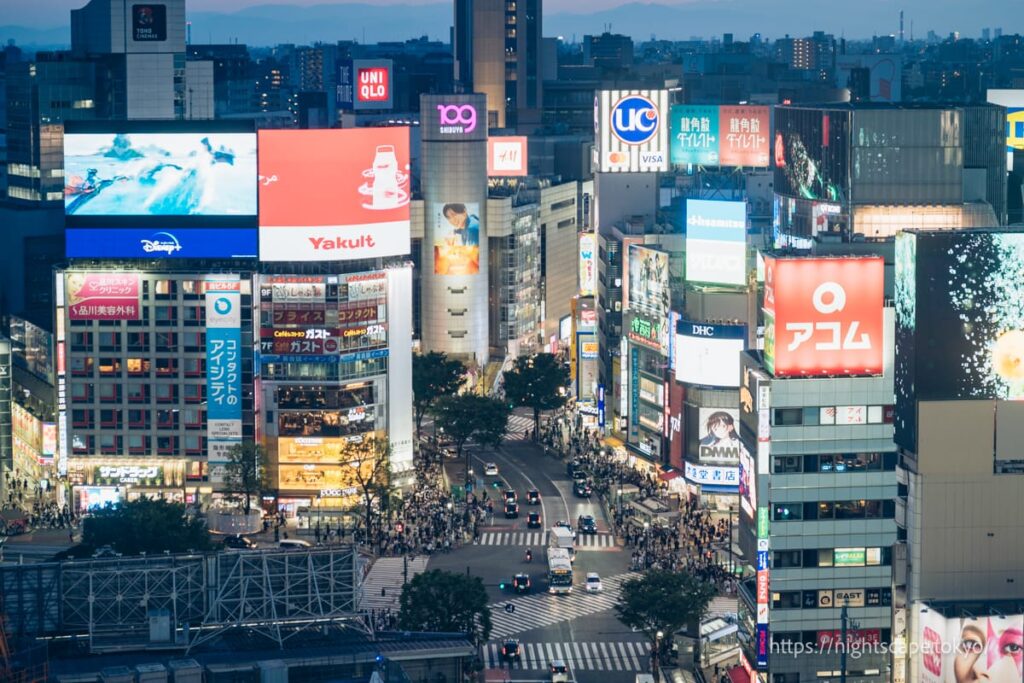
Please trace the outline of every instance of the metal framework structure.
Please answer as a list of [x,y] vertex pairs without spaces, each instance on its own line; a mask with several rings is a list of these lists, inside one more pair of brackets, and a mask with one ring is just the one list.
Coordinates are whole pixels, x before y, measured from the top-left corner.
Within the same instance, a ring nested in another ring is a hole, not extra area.
[[[356,609],[360,578],[357,568],[357,553],[351,545],[298,551],[227,552],[64,562],[0,567],[0,592],[3,596],[8,634],[23,637],[63,635],[88,636],[92,651],[135,649],[149,645],[189,649],[220,636],[228,628],[244,628],[265,635],[280,646],[303,627],[341,621],[362,625]],[[168,640],[157,643],[151,631],[153,619],[164,623]]]

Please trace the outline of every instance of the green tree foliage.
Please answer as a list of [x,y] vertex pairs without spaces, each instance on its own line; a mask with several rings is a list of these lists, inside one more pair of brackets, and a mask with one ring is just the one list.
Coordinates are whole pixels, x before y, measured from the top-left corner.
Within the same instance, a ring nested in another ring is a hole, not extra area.
[[469,634],[478,643],[486,642],[492,630],[491,613],[487,605],[488,597],[482,581],[479,577],[444,571],[435,569],[415,576],[404,588],[401,595],[399,621],[402,629],[416,631],[441,632],[460,632]]
[[651,570],[638,578],[627,581],[622,584],[619,602],[614,606],[621,623],[643,632],[655,645],[656,635],[660,630],[666,638],[690,623],[698,626],[716,592],[713,585],[687,572],[674,572],[662,570]]
[[498,446],[506,434],[508,421],[511,412],[507,404],[499,400],[474,394],[461,394],[440,399],[434,407],[435,419],[438,425],[453,442],[458,456],[462,456],[465,444],[471,439],[482,445]]
[[504,391],[507,398],[513,405],[531,408],[533,412],[535,437],[539,432],[540,412],[555,409],[565,406],[568,396],[566,388],[569,378],[568,369],[553,355],[546,352],[532,356],[517,358],[511,370],[507,371],[504,376]]
[[422,420],[439,398],[456,395],[465,380],[466,368],[462,362],[448,358],[446,354],[438,352],[430,352],[426,354],[414,354],[413,359],[413,373],[412,377],[414,394],[413,403],[415,414],[417,439],[420,435]]
[[390,464],[391,447],[386,438],[368,437],[356,443],[348,443],[342,454],[341,464],[350,468],[354,479],[359,489],[365,520],[367,533],[371,532],[374,507],[383,508],[383,501],[389,497],[392,489]]
[[228,460],[224,465],[225,470],[222,489],[230,500],[241,502],[246,516],[251,512],[253,498],[258,501],[268,486],[265,464],[266,460],[262,447],[252,442],[243,442],[232,446],[228,452]]
[[207,529],[202,519],[186,516],[184,504],[143,498],[138,500],[104,508],[84,519],[82,541],[86,546],[97,548],[108,545],[124,555],[137,555],[141,553],[182,552],[206,550],[211,546]]

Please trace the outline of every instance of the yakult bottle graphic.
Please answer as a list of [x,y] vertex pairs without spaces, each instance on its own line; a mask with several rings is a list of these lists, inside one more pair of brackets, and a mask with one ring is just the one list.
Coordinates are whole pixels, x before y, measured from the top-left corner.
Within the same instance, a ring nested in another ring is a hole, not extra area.
[[402,187],[409,178],[404,170],[399,168],[394,145],[380,145],[376,147],[376,152],[371,168],[363,171],[363,176],[369,180],[360,189],[361,194],[370,195],[371,202],[363,206],[367,208],[377,210],[384,210],[397,208],[406,204],[409,199],[409,194]]

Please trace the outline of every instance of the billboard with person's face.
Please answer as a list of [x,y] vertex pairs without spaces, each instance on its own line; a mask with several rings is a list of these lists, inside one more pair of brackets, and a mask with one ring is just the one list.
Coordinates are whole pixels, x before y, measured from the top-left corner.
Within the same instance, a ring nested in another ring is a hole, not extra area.
[[965,617],[947,618],[933,609],[920,606],[916,648],[920,683],[973,683],[977,681],[992,683],[1020,683],[1024,678],[1024,615]]
[[306,130],[260,130],[259,135],[259,198],[260,258],[264,261],[338,261],[408,254],[410,247],[409,129],[405,127],[382,127],[378,128]]
[[742,453],[745,447],[739,437],[739,410],[728,408],[700,408],[698,428],[700,432],[698,457],[702,463],[708,461],[738,463]]
[[479,203],[450,202],[446,203],[437,202],[432,205],[434,232],[434,275],[474,275],[480,272],[480,234]]

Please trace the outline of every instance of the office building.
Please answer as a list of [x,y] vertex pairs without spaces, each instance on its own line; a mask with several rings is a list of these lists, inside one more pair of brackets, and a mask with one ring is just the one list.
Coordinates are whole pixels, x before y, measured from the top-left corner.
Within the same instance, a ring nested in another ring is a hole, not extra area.
[[487,122],[491,128],[518,128],[524,132],[533,132],[525,128],[539,124],[541,118],[543,81],[541,64],[542,42],[542,0],[456,0],[454,37],[455,79],[465,93],[474,92],[486,95]]
[[[767,680],[817,681],[821,671],[839,672],[843,629],[851,647],[858,647],[860,656],[848,659],[846,673],[851,680],[887,681],[888,653],[871,645],[891,642],[893,547],[897,537],[895,515],[897,453],[893,438],[894,349],[893,310],[883,308],[884,266],[882,257],[806,258],[766,256],[764,311],[766,328],[764,352],[746,351],[741,362],[738,438],[739,458],[739,546],[756,574],[740,585],[740,625],[752,635],[746,655]],[[836,326],[844,330],[839,346],[821,343]]]
[[[894,658],[895,680],[932,681],[963,662],[954,656],[971,633],[980,633],[981,655],[970,671],[981,679],[1016,675],[1013,644],[1024,626],[1024,529],[1022,509],[1024,460],[1019,446],[1024,441],[1021,374],[1015,349],[1021,334],[1021,255],[1024,251],[1024,232],[1019,228],[945,232],[912,230],[898,236],[896,244],[896,442],[899,446],[898,491],[896,502],[898,541],[894,547],[895,565],[894,641],[909,645]],[[953,326],[964,332],[953,336],[943,334]]]

